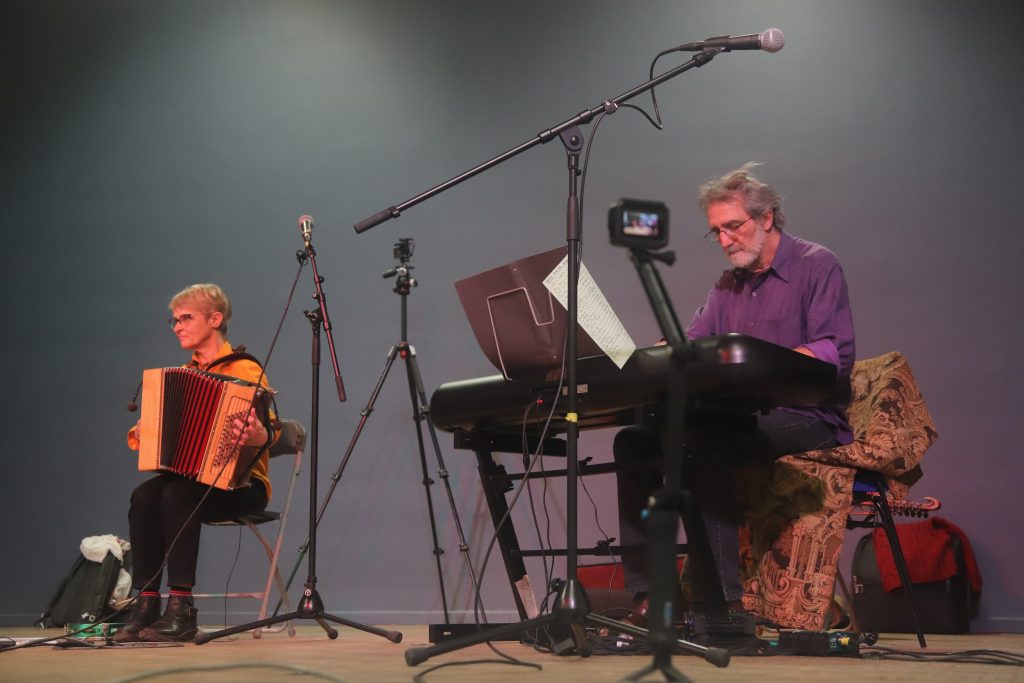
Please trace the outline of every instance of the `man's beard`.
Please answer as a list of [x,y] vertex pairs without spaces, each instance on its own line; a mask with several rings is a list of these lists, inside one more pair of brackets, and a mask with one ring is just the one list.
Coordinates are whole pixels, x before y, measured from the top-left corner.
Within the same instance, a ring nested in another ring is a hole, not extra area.
[[732,253],[727,253],[727,257],[734,267],[744,269],[751,269],[752,266],[756,265],[762,254],[767,235],[767,233],[758,226],[755,226],[756,230],[752,243]]

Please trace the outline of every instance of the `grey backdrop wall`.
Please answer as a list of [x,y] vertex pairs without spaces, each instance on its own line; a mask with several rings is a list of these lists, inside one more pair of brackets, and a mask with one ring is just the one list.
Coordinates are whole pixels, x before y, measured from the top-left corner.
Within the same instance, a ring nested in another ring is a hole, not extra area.
[[[8,434],[0,494],[6,553],[0,569],[0,624],[27,624],[39,613],[85,535],[126,532],[128,492],[142,479],[122,435],[135,418],[123,410],[144,368],[183,362],[165,322],[169,295],[193,281],[218,281],[234,298],[231,340],[265,357],[296,270],[297,216],[310,213],[350,401],[334,401],[325,370],[320,490],[326,487],[399,330],[399,300],[382,277],[397,237],[415,237],[418,286],[410,301],[410,329],[427,385],[494,372],[476,348],[451,286],[459,278],[563,243],[564,153],[558,144],[538,147],[360,237],[350,226],[642,81],[657,50],[706,36],[781,27],[788,38],[782,53],[731,53],[658,89],[666,130],[657,132],[633,111],[622,111],[600,125],[585,196],[585,261],[639,344],[658,337],[625,253],[606,244],[603,208],[622,195],[664,199],[672,208],[677,265],[662,272],[684,319],[700,302],[725,260],[702,242],[703,220],[692,199],[699,182],[751,159],[764,162],[761,175],[784,191],[792,233],[829,245],[842,259],[851,288],[861,359],[897,348],[909,356],[940,430],[919,491],[942,499],[944,515],[970,533],[985,578],[980,630],[1024,630],[1019,452],[1022,327],[1015,293],[1024,250],[1018,196],[1022,160],[1020,66],[1012,3],[780,1],[742,2],[204,2],[6,2],[2,10],[3,146],[3,409]],[[438,621],[440,604],[404,377],[392,376],[321,526],[319,584],[329,610],[361,620],[389,623]],[[310,306],[311,276],[305,271],[268,368],[284,414],[309,421],[309,333],[301,308]],[[470,458],[441,438],[458,504],[478,567],[490,530]],[[442,491],[434,487],[448,585],[458,619],[471,609],[469,583]],[[582,539],[617,535],[613,481],[593,479],[581,499]],[[238,537],[213,529],[203,537],[200,588],[218,590],[228,581]],[[513,604],[497,559],[483,581],[492,620],[510,616]],[[259,552],[245,536],[231,586],[259,583]],[[607,459],[611,435],[590,433],[582,454]],[[556,543],[565,517],[558,489],[547,506]],[[288,533],[289,565],[306,532],[300,513]],[[251,616],[251,605],[232,605],[231,622]],[[518,510],[521,534],[529,530],[527,512]],[[287,473],[279,466],[274,481],[283,490]]]

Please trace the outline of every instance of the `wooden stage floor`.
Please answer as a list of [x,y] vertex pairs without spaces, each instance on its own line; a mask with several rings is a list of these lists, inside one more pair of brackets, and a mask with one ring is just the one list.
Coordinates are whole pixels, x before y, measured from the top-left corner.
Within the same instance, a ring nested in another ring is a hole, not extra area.
[[[409,683],[417,673],[442,662],[497,658],[484,644],[439,656],[415,667],[405,665],[405,649],[429,644],[426,626],[387,627],[403,632],[404,642],[396,645],[376,636],[341,626],[339,639],[330,641],[316,625],[303,624],[293,639],[282,633],[268,634],[257,640],[246,633],[234,640],[223,639],[200,646],[141,648],[58,649],[47,645],[0,654],[0,682],[88,683],[139,680],[186,682],[241,683],[306,680],[341,681],[348,683]],[[1024,666],[875,660],[833,656],[734,657],[727,668],[717,668],[694,656],[675,656],[672,664],[692,681],[762,682],[766,681],[807,682],[854,680],[881,682],[927,681],[933,683],[969,681],[1024,681]],[[515,657],[542,665],[542,671],[494,663],[450,667],[425,675],[425,682],[495,683],[506,682],[600,683],[619,681],[652,661],[649,655],[597,655],[587,658],[543,654],[519,643],[497,643],[500,650]],[[930,635],[928,652],[998,649],[1024,654],[1024,634],[978,634],[955,636]],[[883,635],[877,644],[921,653],[912,634]],[[0,629],[0,637],[35,637],[60,634],[58,630],[43,631],[29,627]],[[660,674],[646,676],[645,681],[665,681]]]

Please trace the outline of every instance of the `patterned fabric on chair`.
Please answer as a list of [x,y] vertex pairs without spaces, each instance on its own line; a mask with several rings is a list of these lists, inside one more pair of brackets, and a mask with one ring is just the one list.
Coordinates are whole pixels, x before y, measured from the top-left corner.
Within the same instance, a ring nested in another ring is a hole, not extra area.
[[747,507],[747,528],[741,531],[745,594],[742,600],[746,609],[784,627],[820,630],[826,626],[851,500],[855,468],[882,472],[891,482],[891,493],[900,498],[921,475],[919,462],[938,434],[905,358],[897,351],[882,356],[857,362],[852,370],[852,400],[848,413],[855,440],[849,445],[785,456],[769,466],[746,469],[739,477],[740,495]]

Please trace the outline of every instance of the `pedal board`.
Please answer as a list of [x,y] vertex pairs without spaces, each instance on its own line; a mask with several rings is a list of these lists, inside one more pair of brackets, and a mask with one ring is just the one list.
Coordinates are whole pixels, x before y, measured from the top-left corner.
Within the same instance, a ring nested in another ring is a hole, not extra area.
[[743,613],[711,613],[687,612],[683,614],[681,624],[682,638],[706,647],[718,647],[729,650],[736,654],[759,654],[763,644],[757,636],[757,624],[754,615]]
[[687,634],[695,638],[703,636],[756,636],[756,620],[753,615],[746,613],[737,613],[727,612],[719,614],[710,614],[690,611],[683,614],[683,623]]

